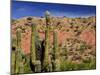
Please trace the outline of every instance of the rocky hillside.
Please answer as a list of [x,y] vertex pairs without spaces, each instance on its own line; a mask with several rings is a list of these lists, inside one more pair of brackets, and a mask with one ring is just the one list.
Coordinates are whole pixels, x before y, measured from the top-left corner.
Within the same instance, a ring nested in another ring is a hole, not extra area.
[[[51,27],[50,25],[51,31],[51,42],[52,40],[52,33],[53,29],[58,29],[59,35],[59,44],[63,43],[67,38],[71,39],[72,38],[77,38],[84,41],[88,44],[90,45],[94,45],[95,47],[95,30],[96,26],[95,17],[81,18],[75,18],[59,17],[51,17]],[[20,19],[19,19],[12,22],[12,37],[14,37],[16,32],[17,27],[21,27],[23,31],[22,38],[22,47],[23,49],[26,53],[29,52],[30,48],[30,41],[31,31],[29,27],[27,25],[27,18],[29,17],[25,17]],[[43,18],[37,17],[33,17],[33,21],[38,27],[39,36],[42,41],[45,37],[44,35],[45,31],[45,18],[41,17]]]

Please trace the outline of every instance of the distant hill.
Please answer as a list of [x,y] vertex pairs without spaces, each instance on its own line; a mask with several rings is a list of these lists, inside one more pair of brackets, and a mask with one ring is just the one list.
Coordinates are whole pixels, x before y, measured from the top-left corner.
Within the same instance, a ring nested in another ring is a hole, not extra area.
[[[73,39],[77,38],[78,40],[85,41],[88,45],[95,46],[95,38],[96,40],[95,36],[96,32],[95,33],[96,27],[96,17],[95,16],[84,18],[76,18],[60,17],[51,17],[50,23],[51,37],[51,44],[53,40],[52,39],[53,35],[52,37],[52,32],[55,28],[56,29],[58,30],[59,38],[58,36],[59,40],[59,44],[61,44],[68,39],[75,38]],[[29,26],[28,28],[27,22],[28,24],[27,19],[29,17],[24,17],[16,20],[12,20],[12,38],[16,37],[16,31],[17,27],[21,27],[23,31],[22,34],[22,47],[25,53],[29,53],[30,48],[30,44],[31,30]],[[37,29],[39,33],[39,36],[41,40],[45,39],[45,25],[46,27],[45,18],[43,17],[32,17],[33,24],[34,22],[37,26]]]

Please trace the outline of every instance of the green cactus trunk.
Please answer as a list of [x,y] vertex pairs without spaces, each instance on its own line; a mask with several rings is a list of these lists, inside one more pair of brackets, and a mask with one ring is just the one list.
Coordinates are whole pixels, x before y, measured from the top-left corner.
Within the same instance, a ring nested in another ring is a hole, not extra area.
[[15,65],[15,73],[23,73],[24,69],[23,68],[23,64],[21,52],[22,52],[21,49],[22,51],[21,46],[21,29],[19,28],[18,27],[16,35],[17,37],[17,49],[15,53],[15,60],[16,58]]
[[41,63],[38,59],[37,61],[36,52],[36,40],[37,30],[37,26],[34,24],[32,24],[31,27],[31,32],[32,30],[31,35],[31,45],[30,56],[30,60],[33,65],[34,65],[34,72],[41,72]]
[[[12,58],[11,61],[11,68],[12,66],[11,70],[11,74],[14,74],[15,72],[15,66],[16,68],[15,64],[16,58],[15,59],[16,54],[15,56],[15,51],[12,51],[11,58]],[[12,43],[12,47],[15,46],[16,46],[16,38],[14,37],[15,38],[11,37],[13,38]],[[12,50],[13,50],[13,49],[12,48]]]
[[54,39],[54,59],[58,59],[59,55],[58,48],[58,35],[57,31],[54,31],[53,36],[54,36],[53,41]]
[[49,12],[46,12],[46,16],[45,14],[46,20],[46,24],[45,37],[45,49],[44,54],[43,65],[42,67],[46,73],[46,70],[48,72],[52,70],[51,65],[51,59],[49,54],[50,42],[50,29],[49,31],[50,23],[50,17]]
[[54,58],[53,64],[54,68],[53,70],[55,71],[59,71],[60,69],[60,64],[59,53],[58,40],[58,32],[55,30],[53,34],[54,39],[53,37],[54,47],[53,54],[54,54],[53,58]]
[[36,60],[36,54],[35,41],[35,37],[36,33],[35,35],[36,31],[36,25],[34,23],[31,27],[31,32],[32,30],[31,35],[31,47],[30,54],[31,52],[30,56],[31,55],[30,59],[31,59],[32,64],[34,64]]

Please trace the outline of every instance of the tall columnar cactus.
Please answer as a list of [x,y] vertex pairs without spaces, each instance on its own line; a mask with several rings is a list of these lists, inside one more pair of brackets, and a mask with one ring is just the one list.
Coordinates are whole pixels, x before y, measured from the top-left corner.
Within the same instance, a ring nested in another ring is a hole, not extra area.
[[31,55],[30,59],[31,59],[32,64],[35,64],[36,58],[36,52],[35,43],[35,39],[36,35],[35,37],[36,33],[35,35],[36,31],[36,26],[37,25],[33,24],[31,26],[31,32],[32,30],[31,35],[31,47],[30,54],[31,52],[30,56]]
[[58,44],[58,33],[56,29],[53,34],[54,39],[53,37],[54,43],[54,59],[57,59],[59,57]]
[[54,30],[53,37],[54,37],[53,40],[54,44],[53,55],[54,60],[53,61],[54,71],[59,71],[60,67],[60,64],[59,53],[58,40],[58,34],[57,30]]
[[50,71],[51,68],[50,65],[51,60],[49,55],[50,41],[50,29],[49,31],[50,23],[50,14],[47,10],[45,15],[46,19],[46,24],[45,37],[45,47],[44,56],[42,69],[43,67],[44,71]]
[[15,49],[16,43],[16,38],[14,37],[12,37],[12,51],[11,58],[12,56],[11,65],[12,68],[11,71],[12,74],[15,73],[15,62],[16,60],[15,55],[16,47]]
[[32,23],[31,28],[31,46],[30,55],[30,59],[33,66],[34,64],[34,72],[40,72],[41,70],[41,62],[38,60],[37,59],[36,55],[37,57],[36,52],[36,38],[37,32],[37,28],[36,24]]
[[22,29],[18,28],[16,33],[17,41],[17,49],[15,53],[16,57],[14,58],[16,59],[15,64],[15,73],[23,73],[23,69],[24,71],[23,66],[22,55],[21,42],[21,30]]

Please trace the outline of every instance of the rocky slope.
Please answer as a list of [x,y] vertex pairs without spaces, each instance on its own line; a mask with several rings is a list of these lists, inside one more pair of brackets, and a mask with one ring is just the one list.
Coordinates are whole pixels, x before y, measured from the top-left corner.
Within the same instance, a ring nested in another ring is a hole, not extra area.
[[[56,29],[58,30],[59,46],[60,48],[61,46],[61,52],[63,53],[65,52],[62,52],[64,47],[65,48],[66,48],[68,52],[66,54],[68,53],[68,60],[75,60],[72,62],[76,61],[75,62],[81,61],[81,59],[88,59],[86,58],[90,57],[94,59],[95,57],[95,51],[96,47],[95,49],[96,43],[96,17],[95,16],[84,18],[75,18],[59,17],[51,17],[50,29],[51,31],[50,38],[51,46],[53,42],[53,30]],[[26,55],[27,54],[30,53],[30,46],[31,34],[31,30],[29,26],[27,24],[27,18],[29,17],[23,17],[25,18],[18,19],[12,22],[12,42],[14,43],[12,43],[15,48],[14,38],[16,37],[16,29],[19,27],[21,27],[22,31],[22,36],[21,40],[22,39],[21,43],[22,43],[21,45],[22,49]],[[45,22],[45,18],[41,17],[32,17],[33,19],[33,23],[34,23],[37,25],[37,29],[39,34],[38,34],[41,41],[45,39],[45,29],[46,25]],[[83,53],[81,52],[83,49]]]

